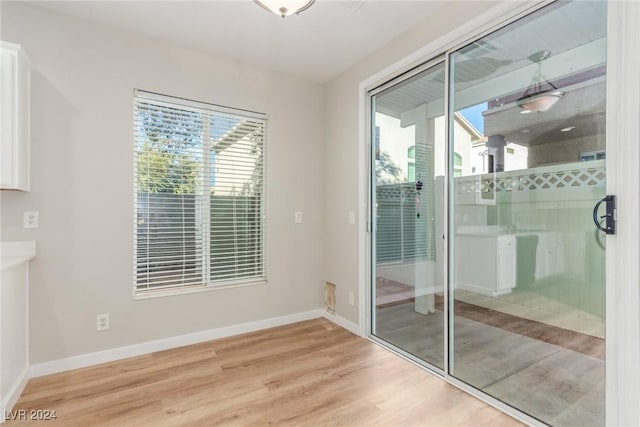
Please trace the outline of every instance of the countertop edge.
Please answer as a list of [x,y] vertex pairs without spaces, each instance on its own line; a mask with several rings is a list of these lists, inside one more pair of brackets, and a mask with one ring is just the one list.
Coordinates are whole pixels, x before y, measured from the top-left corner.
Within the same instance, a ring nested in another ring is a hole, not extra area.
[[35,258],[36,254],[36,241],[17,241],[13,242],[0,242],[0,270],[2,271],[28,262]]

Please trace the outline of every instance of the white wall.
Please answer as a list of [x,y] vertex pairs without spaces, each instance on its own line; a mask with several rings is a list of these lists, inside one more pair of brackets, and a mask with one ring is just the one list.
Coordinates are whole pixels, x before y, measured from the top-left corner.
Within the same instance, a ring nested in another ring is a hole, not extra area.
[[[3,2],[0,39],[23,45],[35,68],[32,83],[32,193],[2,192],[2,240],[36,239],[39,253],[31,268],[31,363],[39,363],[80,354],[320,308],[323,294],[323,180],[324,102],[322,86],[296,78],[86,22],[21,3]],[[267,182],[268,198],[267,241],[268,285],[136,301],[132,300],[132,276],[133,270],[132,97],[134,88],[267,113],[269,117]],[[20,226],[24,210],[40,211],[40,229],[27,231]],[[111,330],[104,332],[95,331],[96,314],[111,314]],[[304,211],[304,224],[294,224],[293,211]]]
[[528,167],[536,167],[554,164],[575,162],[579,161],[580,155],[582,153],[594,151],[606,151],[605,134],[569,139],[561,142],[541,144],[529,147],[528,154]]
[[389,156],[390,160],[401,170],[400,182],[409,182],[408,173],[408,149],[412,146],[416,145],[415,129],[414,125],[402,127],[400,119],[384,114],[377,112],[375,114],[375,124],[379,129],[380,144],[379,148],[381,153],[386,152]]
[[359,115],[359,84],[370,77],[422,47],[451,31],[467,21],[495,6],[496,2],[467,2],[455,1],[444,5],[424,21],[363,60],[327,84],[325,93],[326,101],[325,186],[325,279],[336,284],[336,314],[358,323],[358,307],[348,305],[348,292],[358,295],[359,267],[358,225],[349,225],[347,212],[355,210],[358,218],[366,218],[366,206],[359,204],[359,184],[361,177],[358,168],[359,160],[366,154],[359,151],[358,144],[360,122]]

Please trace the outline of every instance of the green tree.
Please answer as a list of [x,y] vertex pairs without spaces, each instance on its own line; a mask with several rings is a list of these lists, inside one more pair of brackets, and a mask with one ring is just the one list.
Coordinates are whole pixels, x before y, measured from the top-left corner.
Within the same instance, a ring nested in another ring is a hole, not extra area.
[[385,184],[393,184],[403,182],[403,171],[399,166],[395,164],[388,152],[381,151],[376,162],[376,181],[378,185]]
[[137,192],[147,193],[195,194],[197,182],[197,163],[185,153],[170,149],[160,141],[154,142],[147,140],[138,152],[137,157]]

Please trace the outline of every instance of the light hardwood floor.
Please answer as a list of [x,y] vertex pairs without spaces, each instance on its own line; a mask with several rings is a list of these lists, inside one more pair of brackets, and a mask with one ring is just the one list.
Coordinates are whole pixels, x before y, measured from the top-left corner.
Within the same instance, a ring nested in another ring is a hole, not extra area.
[[262,331],[151,354],[73,371],[32,379],[13,410],[56,410],[56,421],[6,422],[6,426],[26,424],[84,426],[143,426],[286,425],[403,426],[514,426],[520,423],[425,371],[369,341],[358,337],[325,319],[317,319]]

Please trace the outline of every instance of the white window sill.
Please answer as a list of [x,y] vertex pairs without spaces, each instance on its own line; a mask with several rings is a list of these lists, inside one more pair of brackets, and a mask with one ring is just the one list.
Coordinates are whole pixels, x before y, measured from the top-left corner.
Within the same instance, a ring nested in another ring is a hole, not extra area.
[[135,291],[134,289],[133,298],[135,300],[144,300],[156,298],[189,294],[238,288],[242,287],[267,285],[267,280],[266,279],[256,279],[251,281],[241,282],[232,282],[224,284],[210,285],[191,286],[183,288],[173,288],[153,290]]

